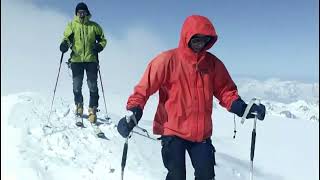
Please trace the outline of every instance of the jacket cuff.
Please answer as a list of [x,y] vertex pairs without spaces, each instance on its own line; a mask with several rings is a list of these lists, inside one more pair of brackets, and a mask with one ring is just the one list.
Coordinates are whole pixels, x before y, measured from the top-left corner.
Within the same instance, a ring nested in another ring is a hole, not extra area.
[[238,100],[233,101],[231,107],[229,111],[233,113],[239,115],[237,116],[242,117],[247,106],[247,104],[240,98],[236,99]]

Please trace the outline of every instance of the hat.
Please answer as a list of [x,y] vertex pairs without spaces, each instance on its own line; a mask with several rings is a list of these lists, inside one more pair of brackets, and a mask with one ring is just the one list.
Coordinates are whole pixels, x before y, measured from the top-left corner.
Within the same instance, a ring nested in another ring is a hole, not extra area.
[[91,15],[90,11],[88,9],[87,5],[85,3],[81,2],[82,3],[78,3],[75,10],[75,14],[77,14],[77,11],[80,10],[86,10],[89,16],[90,15]]

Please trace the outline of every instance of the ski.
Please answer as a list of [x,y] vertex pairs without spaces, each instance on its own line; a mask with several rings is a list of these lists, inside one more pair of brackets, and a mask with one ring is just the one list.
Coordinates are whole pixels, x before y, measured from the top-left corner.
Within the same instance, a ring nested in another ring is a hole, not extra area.
[[106,137],[104,133],[102,132],[97,123],[91,123],[92,128],[94,129],[94,133],[95,133],[97,137],[105,139]]
[[83,121],[83,117],[79,115],[75,115],[75,121],[76,119],[75,125],[82,128],[85,128]]
[[[111,123],[111,119],[110,121],[111,118],[110,117],[106,117],[102,118],[101,117],[97,117],[98,124],[99,123],[106,124],[110,125]],[[88,115],[84,114],[83,114],[82,118],[87,119],[88,119]]]
[[[102,123],[97,122],[95,123],[90,123],[93,129],[94,133],[96,137],[104,139],[109,140],[102,131],[99,127],[100,123],[101,125]],[[88,117],[88,115],[85,115],[85,114],[81,116],[79,115],[75,115],[75,122],[76,120],[75,124],[76,126],[82,128],[87,128],[84,125],[83,119],[87,119]]]

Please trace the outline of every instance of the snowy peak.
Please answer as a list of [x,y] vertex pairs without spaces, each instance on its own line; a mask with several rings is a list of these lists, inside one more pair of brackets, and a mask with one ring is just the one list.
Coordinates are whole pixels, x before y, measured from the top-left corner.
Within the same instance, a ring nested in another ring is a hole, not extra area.
[[245,99],[251,98],[252,94],[260,98],[272,101],[286,103],[290,103],[298,101],[303,100],[307,102],[319,104],[319,83],[305,83],[294,81],[282,81],[279,79],[269,79],[264,81],[260,81],[252,79],[246,79],[240,79],[236,82],[240,93]]
[[238,85],[239,94],[240,94],[242,98],[248,102],[252,97],[253,94],[256,97],[261,98],[266,106],[268,115],[269,114],[295,119],[301,119],[315,121],[319,121],[319,83],[303,83],[295,81],[282,81],[278,79],[269,79],[264,81],[260,81],[252,79],[240,79],[236,82]]
[[283,103],[276,102],[270,101],[264,101],[267,110],[267,114],[278,115],[289,118],[295,119],[299,119],[315,121],[319,122],[319,105],[317,104],[312,103],[308,103],[302,100],[299,100],[299,101],[287,104]]

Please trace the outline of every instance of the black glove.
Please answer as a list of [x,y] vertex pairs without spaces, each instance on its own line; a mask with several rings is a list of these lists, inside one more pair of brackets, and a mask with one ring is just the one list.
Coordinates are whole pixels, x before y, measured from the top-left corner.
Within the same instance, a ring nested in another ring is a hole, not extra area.
[[67,41],[63,41],[60,45],[60,51],[63,53],[67,52],[69,48]]
[[141,108],[139,107],[134,107],[128,110],[132,112],[133,112],[134,118],[136,119],[136,123],[131,117],[128,123],[127,121],[127,117],[123,117],[122,120],[121,118],[117,126],[117,129],[121,136],[125,138],[128,137],[133,128],[137,125],[142,116],[143,113]]
[[93,51],[94,53],[98,53],[102,51],[103,49],[102,45],[98,43],[95,43],[93,46]]
[[[260,120],[264,120],[266,109],[264,105],[263,104],[257,105],[258,104],[253,104],[249,111],[248,115],[247,115],[246,119],[250,118],[254,118],[255,116],[255,115],[251,113],[256,112],[257,112],[257,118]],[[244,113],[247,106],[247,104],[240,98],[239,98],[232,103],[231,107],[230,112],[237,114],[240,117],[242,117]]]

